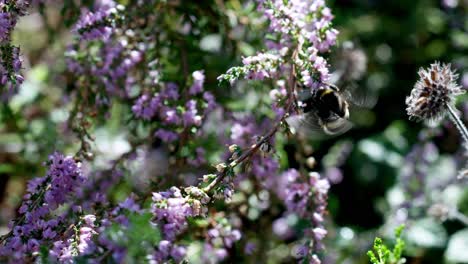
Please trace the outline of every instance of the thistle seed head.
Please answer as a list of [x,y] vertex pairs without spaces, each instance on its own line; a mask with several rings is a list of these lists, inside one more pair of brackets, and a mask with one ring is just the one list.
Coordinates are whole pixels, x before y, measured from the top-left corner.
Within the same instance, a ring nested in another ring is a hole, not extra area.
[[451,64],[440,64],[439,62],[435,62],[426,69],[421,68],[418,73],[420,78],[416,83],[410,95],[406,98],[407,112],[411,120],[422,121],[420,120],[434,121],[438,121],[446,114],[449,105],[453,103],[455,96],[462,94],[465,92],[456,82],[458,75],[453,72],[450,68]]

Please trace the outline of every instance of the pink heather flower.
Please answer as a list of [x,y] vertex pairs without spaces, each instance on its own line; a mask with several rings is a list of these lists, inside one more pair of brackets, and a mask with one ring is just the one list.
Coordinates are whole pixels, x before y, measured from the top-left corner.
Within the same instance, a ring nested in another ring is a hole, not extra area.
[[[263,9],[265,15],[270,21],[270,30],[281,35],[292,36],[298,35],[309,41],[322,52],[328,51],[331,46],[335,45],[336,40],[337,30],[331,27],[331,21],[333,17],[329,8],[325,6],[325,1],[319,0],[302,0],[288,1],[278,0],[264,1],[260,0],[260,8]],[[325,39],[318,35],[318,32],[324,33]]]
[[189,94],[192,95],[194,95],[202,92],[203,90],[203,86],[205,79],[204,71],[196,71],[192,73],[193,83],[189,90]]
[[313,230],[314,236],[315,234],[316,239],[321,240],[326,236],[327,232],[324,228],[316,227],[318,228],[314,228]]

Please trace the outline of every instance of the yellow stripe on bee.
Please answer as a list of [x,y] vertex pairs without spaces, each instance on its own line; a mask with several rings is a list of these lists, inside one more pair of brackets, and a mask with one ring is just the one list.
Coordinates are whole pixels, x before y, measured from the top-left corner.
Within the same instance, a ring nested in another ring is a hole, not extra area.
[[320,97],[322,97],[328,94],[333,93],[334,93],[334,90],[327,88],[326,90],[321,93]]

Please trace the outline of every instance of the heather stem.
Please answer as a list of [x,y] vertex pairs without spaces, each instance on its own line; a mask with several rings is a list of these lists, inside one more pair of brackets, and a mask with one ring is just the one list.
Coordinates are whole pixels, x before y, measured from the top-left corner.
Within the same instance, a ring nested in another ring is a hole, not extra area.
[[[295,81],[295,71],[294,60],[296,59],[299,48],[296,48],[293,53],[291,67],[289,75],[288,84],[288,98],[285,109],[285,113],[278,123],[265,135],[264,135],[260,141],[250,147],[250,149],[248,150],[238,158],[231,162],[228,166],[231,170],[232,169],[250,157],[257,152],[261,145],[269,140],[273,137],[281,126],[284,121],[288,116],[291,111],[293,110],[295,101],[294,93]],[[219,183],[223,181],[227,174],[227,169],[217,174],[219,175],[207,186],[202,190],[206,193],[208,193],[214,189]]]
[[447,104],[447,107],[449,111],[450,117],[453,122],[462,136],[465,142],[465,148],[468,148],[468,131],[466,127],[458,115],[455,110],[451,105]]

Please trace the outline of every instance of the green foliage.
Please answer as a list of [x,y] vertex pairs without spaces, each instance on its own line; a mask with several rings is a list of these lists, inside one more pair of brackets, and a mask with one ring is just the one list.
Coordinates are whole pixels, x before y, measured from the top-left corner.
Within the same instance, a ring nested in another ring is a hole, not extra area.
[[368,251],[367,254],[372,264],[398,264],[405,263],[406,259],[401,257],[405,247],[405,242],[401,239],[401,235],[405,225],[400,225],[395,231],[396,243],[392,251],[383,243],[382,238],[376,237],[374,242],[373,249]]
[[129,223],[128,227],[126,228],[119,224],[115,223],[108,234],[109,238],[121,246],[127,249],[129,259],[138,259],[143,260],[148,253],[142,243],[147,243],[155,246],[161,239],[159,231],[151,223],[151,213],[138,214],[130,213],[127,215]]

